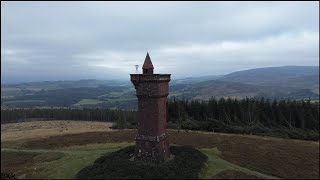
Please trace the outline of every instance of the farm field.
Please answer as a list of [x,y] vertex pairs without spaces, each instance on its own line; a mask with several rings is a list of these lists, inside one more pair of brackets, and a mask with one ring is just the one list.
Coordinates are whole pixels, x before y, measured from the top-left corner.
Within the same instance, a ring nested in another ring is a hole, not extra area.
[[77,103],[73,105],[91,104],[95,104],[103,102],[98,100],[92,99],[83,99],[81,100]]
[[[5,124],[1,124],[1,172],[11,172],[16,174],[16,178],[73,178],[76,173],[82,168],[91,164],[99,157],[103,154],[118,150],[124,147],[134,144],[135,130],[111,130],[111,123],[81,121],[36,121],[32,122]],[[205,167],[198,176],[201,178],[219,179],[224,178],[248,178],[252,179],[261,178],[266,179],[275,178],[309,178],[319,179],[319,142],[286,139],[256,136],[214,133],[195,131],[181,131],[169,130],[171,145],[189,145],[197,148],[209,157]]]

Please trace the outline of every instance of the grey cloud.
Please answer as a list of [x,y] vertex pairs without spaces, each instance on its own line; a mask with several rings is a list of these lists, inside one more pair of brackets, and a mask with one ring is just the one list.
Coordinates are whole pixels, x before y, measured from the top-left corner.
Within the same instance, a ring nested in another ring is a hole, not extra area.
[[[143,64],[143,59],[148,49],[158,71],[173,73],[176,77],[216,74],[222,74],[241,69],[267,66],[286,65],[318,65],[319,41],[319,2],[313,2],[2,2],[1,11],[1,50],[2,80],[9,80],[14,78],[27,77],[31,80],[35,78],[39,80],[69,78],[73,79],[88,78],[127,78],[127,74],[134,70],[133,64]],[[14,54],[5,52],[26,51]]]

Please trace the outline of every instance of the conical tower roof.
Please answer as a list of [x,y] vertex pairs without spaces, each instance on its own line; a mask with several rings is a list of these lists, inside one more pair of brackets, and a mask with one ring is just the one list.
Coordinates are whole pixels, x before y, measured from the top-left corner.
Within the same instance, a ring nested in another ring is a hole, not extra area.
[[145,69],[154,69],[153,65],[151,61],[151,59],[149,55],[149,53],[147,53],[144,63],[142,68]]

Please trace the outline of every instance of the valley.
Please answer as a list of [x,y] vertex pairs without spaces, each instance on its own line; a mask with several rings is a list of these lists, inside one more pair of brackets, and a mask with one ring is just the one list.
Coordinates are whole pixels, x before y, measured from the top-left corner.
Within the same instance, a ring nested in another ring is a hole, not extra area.
[[[173,79],[170,83],[170,90],[169,99],[177,98],[182,99],[192,99],[207,100],[211,98],[233,98],[242,99],[246,97],[276,99],[310,99],[314,101],[319,101],[319,67],[313,66],[283,66],[285,67],[261,68],[235,72],[226,75],[216,76],[195,77],[180,79]],[[136,98],[133,86],[130,81],[101,80],[87,79],[89,80],[69,81],[53,81],[13,84],[2,84],[1,89],[1,107],[27,107],[56,106],[60,107],[89,108],[134,109],[136,109]]]

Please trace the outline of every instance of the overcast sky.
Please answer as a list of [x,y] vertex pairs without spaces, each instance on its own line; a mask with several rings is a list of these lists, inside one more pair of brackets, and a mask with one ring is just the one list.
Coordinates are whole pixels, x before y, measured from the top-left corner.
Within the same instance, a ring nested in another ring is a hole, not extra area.
[[134,65],[139,64],[141,69],[147,50],[150,54],[156,73],[171,73],[174,78],[196,76],[225,74],[234,71],[259,67],[293,65],[319,65],[319,2],[1,2],[1,82],[39,81],[48,80],[107,79],[129,79],[129,73],[135,73]]

